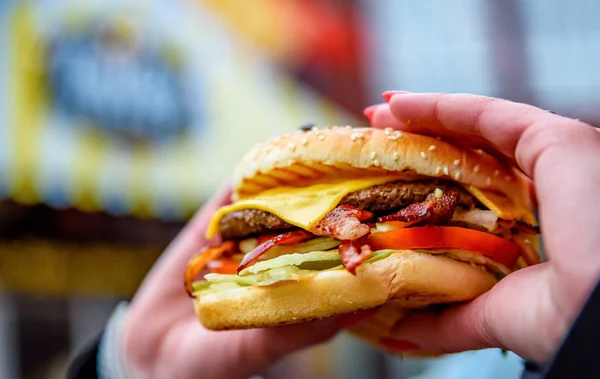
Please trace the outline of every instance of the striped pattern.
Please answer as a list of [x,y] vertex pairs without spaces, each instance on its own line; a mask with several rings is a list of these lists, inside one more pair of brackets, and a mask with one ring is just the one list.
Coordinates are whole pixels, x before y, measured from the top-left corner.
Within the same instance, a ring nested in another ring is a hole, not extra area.
[[[199,7],[187,28],[195,28],[185,47],[195,71],[190,80],[203,94],[198,100],[198,109],[202,108],[202,116],[185,135],[160,145],[126,144],[90,125],[64,118],[52,109],[43,94],[42,71],[45,63],[37,44],[43,40],[33,21],[35,10],[24,3],[14,9],[8,25],[0,27],[2,36],[16,36],[10,40],[12,49],[7,54],[2,76],[13,78],[8,88],[0,88],[0,99],[10,99],[12,105],[4,116],[8,118],[0,126],[0,148],[0,195],[28,204],[42,202],[58,207],[72,206],[89,211],[104,210],[117,215],[129,214],[138,217],[156,217],[166,219],[185,219],[228,178],[236,162],[252,145],[311,121],[319,125],[355,123],[354,117],[278,71],[267,58],[247,53],[248,49]],[[205,60],[206,52],[210,52],[211,58]]]

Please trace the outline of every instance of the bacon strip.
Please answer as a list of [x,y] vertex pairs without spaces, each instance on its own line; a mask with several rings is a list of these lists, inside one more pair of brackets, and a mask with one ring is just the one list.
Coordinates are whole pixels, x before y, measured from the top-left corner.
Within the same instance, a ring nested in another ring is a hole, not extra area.
[[281,245],[298,243],[313,237],[312,234],[303,230],[298,230],[278,235],[269,239],[259,245],[252,251],[245,255],[237,270],[238,273],[248,266],[259,257],[264,254],[270,249],[278,245]]
[[458,193],[453,191],[445,191],[441,198],[437,198],[434,192],[430,193],[423,202],[414,203],[403,209],[395,213],[378,218],[378,222],[398,221],[410,223],[410,225],[418,223],[434,225],[442,225],[446,224],[452,219],[455,208],[458,202]]
[[184,277],[184,285],[189,296],[193,298],[193,291],[192,284],[198,275],[210,261],[218,259],[219,257],[227,252],[233,252],[236,248],[236,244],[232,241],[227,241],[219,246],[213,247],[208,247],[201,252],[190,259]]
[[350,273],[355,274],[357,267],[372,256],[372,252],[371,248],[367,245],[363,245],[364,239],[362,238],[359,240],[355,240],[353,241],[349,240],[343,241],[339,248],[339,254],[345,267]]
[[311,228],[310,232],[316,235],[332,237],[342,241],[349,240],[356,240],[366,235],[371,231],[367,224],[361,222],[374,218],[371,212],[363,210],[350,206],[343,205],[337,207],[325,215],[325,217]]

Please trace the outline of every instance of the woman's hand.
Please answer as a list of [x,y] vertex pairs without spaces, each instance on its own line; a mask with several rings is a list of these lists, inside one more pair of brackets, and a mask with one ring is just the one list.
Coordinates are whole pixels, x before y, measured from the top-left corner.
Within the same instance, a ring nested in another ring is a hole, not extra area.
[[395,338],[428,350],[443,352],[453,352],[492,347],[510,350],[525,358],[542,363],[550,359],[562,341],[598,281],[600,272],[600,131],[580,121],[559,116],[532,106],[491,98],[471,95],[419,94],[391,91],[383,95],[389,103],[371,106],[364,111],[375,127],[389,127],[406,131],[439,136],[454,143],[483,149],[504,159],[515,160],[525,174],[533,180],[539,203],[539,213],[544,249],[550,261],[512,273],[491,290],[469,303],[453,307],[439,313],[416,312],[399,322],[394,331]]
[[338,329],[333,319],[276,328],[220,332],[209,331],[201,326],[193,310],[192,299],[187,296],[183,283],[183,276],[189,259],[210,242],[204,236],[210,218],[217,209],[229,201],[230,189],[222,191],[199,212],[158,260],[132,301],[124,323],[122,346],[125,355],[126,369],[134,378],[246,378],[262,371],[275,361],[292,352],[326,340],[334,335]]

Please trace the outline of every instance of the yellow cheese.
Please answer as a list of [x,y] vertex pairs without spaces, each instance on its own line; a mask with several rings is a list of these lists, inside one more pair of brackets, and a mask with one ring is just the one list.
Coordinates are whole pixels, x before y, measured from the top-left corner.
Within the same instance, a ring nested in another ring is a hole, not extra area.
[[[336,207],[343,197],[352,192],[393,181],[398,180],[399,177],[389,176],[348,180],[341,180],[331,183],[323,183],[305,187],[282,187],[271,189],[221,208],[213,215],[206,233],[207,238],[213,237],[218,231],[220,219],[227,214],[236,211],[246,209],[258,209],[268,212],[297,227],[307,230],[324,217],[326,213]],[[534,225],[538,225],[532,212],[524,207],[515,205],[511,200],[502,195],[489,191],[479,189],[472,186],[464,186],[467,190],[489,209],[497,212],[500,218],[511,220],[519,219]]]
[[508,220],[521,220],[533,225],[537,225],[537,221],[532,211],[524,207],[515,204],[515,203],[505,196],[491,191],[482,190],[472,186],[465,186],[466,189],[484,205],[493,211],[497,212],[500,218]]
[[310,229],[314,224],[322,219],[326,213],[336,207],[343,197],[350,193],[377,185],[397,180],[397,177],[389,176],[385,177],[368,178],[349,180],[341,180],[333,183],[317,184],[307,187],[296,188],[290,187],[283,187],[271,189],[254,196],[238,201],[233,204],[221,208],[213,215],[206,234],[207,238],[214,236],[218,231],[219,220],[225,215],[234,211],[246,209],[258,209],[269,212],[291,224],[306,230]]

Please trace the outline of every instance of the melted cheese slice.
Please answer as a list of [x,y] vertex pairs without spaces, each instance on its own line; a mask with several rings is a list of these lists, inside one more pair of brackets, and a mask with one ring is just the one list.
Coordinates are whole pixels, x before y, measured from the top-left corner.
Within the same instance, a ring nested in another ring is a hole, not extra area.
[[400,179],[392,176],[385,177],[367,178],[349,180],[342,180],[333,183],[317,184],[307,187],[298,188],[288,187],[283,187],[271,189],[254,196],[238,201],[233,204],[220,208],[212,217],[206,234],[207,238],[213,237],[218,231],[218,225],[221,218],[225,215],[232,212],[245,209],[258,209],[272,213],[288,223],[306,230],[310,229],[314,224],[322,219],[326,213],[336,207],[343,197],[352,192]]
[[[323,183],[301,188],[289,187],[283,187],[271,189],[254,196],[243,199],[232,204],[221,208],[213,215],[205,236],[209,239],[219,232],[219,222],[222,217],[231,212],[246,209],[258,209],[268,212],[297,227],[307,230],[324,217],[326,213],[333,209],[349,193],[400,179],[399,177],[389,176],[385,177],[366,178],[350,180],[342,180],[332,183]],[[532,212],[524,207],[516,205],[509,199],[502,195],[489,191],[481,190],[472,186],[464,186],[467,190],[489,209],[497,212],[500,218],[509,220],[520,219],[533,225],[537,225],[536,219]]]
[[505,196],[491,191],[482,190],[472,186],[464,186],[466,190],[479,200],[480,202],[491,210],[497,212],[499,217],[506,220],[516,220],[516,219],[524,221],[532,225],[537,225],[537,221],[535,215],[527,208],[517,205]]

